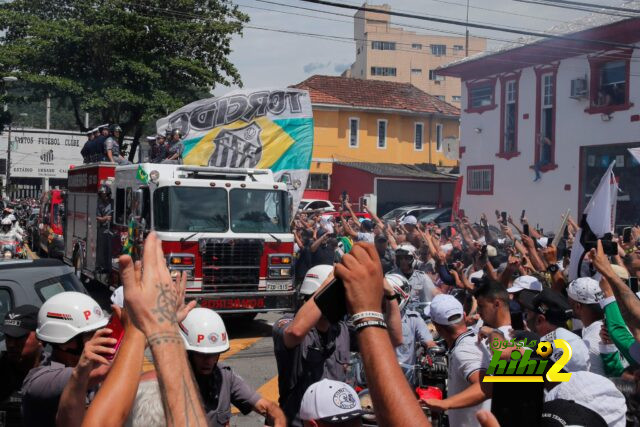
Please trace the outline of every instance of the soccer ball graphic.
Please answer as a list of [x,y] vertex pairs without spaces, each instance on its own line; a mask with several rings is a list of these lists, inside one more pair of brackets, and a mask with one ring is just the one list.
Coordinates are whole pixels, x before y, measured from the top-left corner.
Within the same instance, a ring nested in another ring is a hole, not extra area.
[[540,356],[544,358],[547,358],[552,352],[552,347],[550,343],[542,341],[542,342],[538,343],[536,353]]

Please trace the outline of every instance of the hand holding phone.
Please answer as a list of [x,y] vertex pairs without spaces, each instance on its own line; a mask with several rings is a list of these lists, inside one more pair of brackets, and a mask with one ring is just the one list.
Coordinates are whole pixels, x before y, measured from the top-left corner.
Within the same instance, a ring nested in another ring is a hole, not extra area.
[[345,317],[347,313],[345,290],[344,284],[341,279],[334,277],[332,281],[325,287],[319,291],[314,297],[315,302],[322,313],[331,323],[336,323]]
[[622,236],[623,238],[622,239],[623,243],[629,243],[631,242],[632,232],[632,228],[630,227],[625,227],[623,230]]
[[116,353],[108,355],[105,355],[105,359],[112,360],[115,356],[124,336],[124,328],[121,322],[119,317],[114,313],[111,317],[108,323],[105,328],[111,329],[112,332],[109,337],[117,340],[116,344],[112,348],[116,349]]

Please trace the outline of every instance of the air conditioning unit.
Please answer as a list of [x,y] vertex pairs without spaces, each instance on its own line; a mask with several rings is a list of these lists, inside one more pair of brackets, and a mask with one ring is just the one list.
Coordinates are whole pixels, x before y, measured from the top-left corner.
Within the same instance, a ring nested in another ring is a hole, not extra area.
[[584,78],[578,78],[571,80],[571,91],[570,98],[575,99],[579,99],[586,98],[588,94],[587,85],[587,81],[586,77]]

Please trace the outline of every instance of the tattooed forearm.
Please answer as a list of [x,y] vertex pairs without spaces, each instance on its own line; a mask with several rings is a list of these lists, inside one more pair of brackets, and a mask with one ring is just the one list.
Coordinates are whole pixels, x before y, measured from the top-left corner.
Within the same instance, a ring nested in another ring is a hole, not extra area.
[[183,341],[179,333],[175,331],[168,331],[166,332],[161,332],[152,334],[147,337],[148,342],[151,347],[162,344],[182,344]]
[[179,305],[179,297],[173,285],[169,283],[160,283],[155,285],[158,290],[158,296],[156,302],[156,306],[151,311],[157,316],[157,321],[160,323],[168,322],[169,323],[176,323],[176,311]]

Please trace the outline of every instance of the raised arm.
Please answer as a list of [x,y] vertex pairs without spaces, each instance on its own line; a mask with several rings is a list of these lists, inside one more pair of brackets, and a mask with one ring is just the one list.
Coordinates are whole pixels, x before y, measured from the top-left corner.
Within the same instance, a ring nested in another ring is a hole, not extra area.
[[[168,270],[160,242],[155,233],[151,233],[146,239],[143,258],[143,273],[141,281],[129,280],[124,281],[124,291],[125,303],[134,325],[140,329],[146,337],[152,352],[161,392],[165,415],[169,426],[206,426],[207,424],[199,391],[196,385],[186,356],[186,352],[177,325],[177,313],[183,303],[180,299],[183,290],[177,288]],[[132,262],[130,256],[121,256],[119,260],[121,266],[126,270]],[[183,275],[179,283],[182,288],[186,285],[186,275]]]
[[[431,426],[419,405],[398,364],[392,362],[396,357],[387,331],[377,327],[367,327],[356,333],[377,420],[379,425],[416,426]],[[382,272],[380,262],[375,247],[371,244],[357,243],[336,267],[336,275],[344,281],[348,310],[350,314],[368,311],[380,311],[383,294]]]

